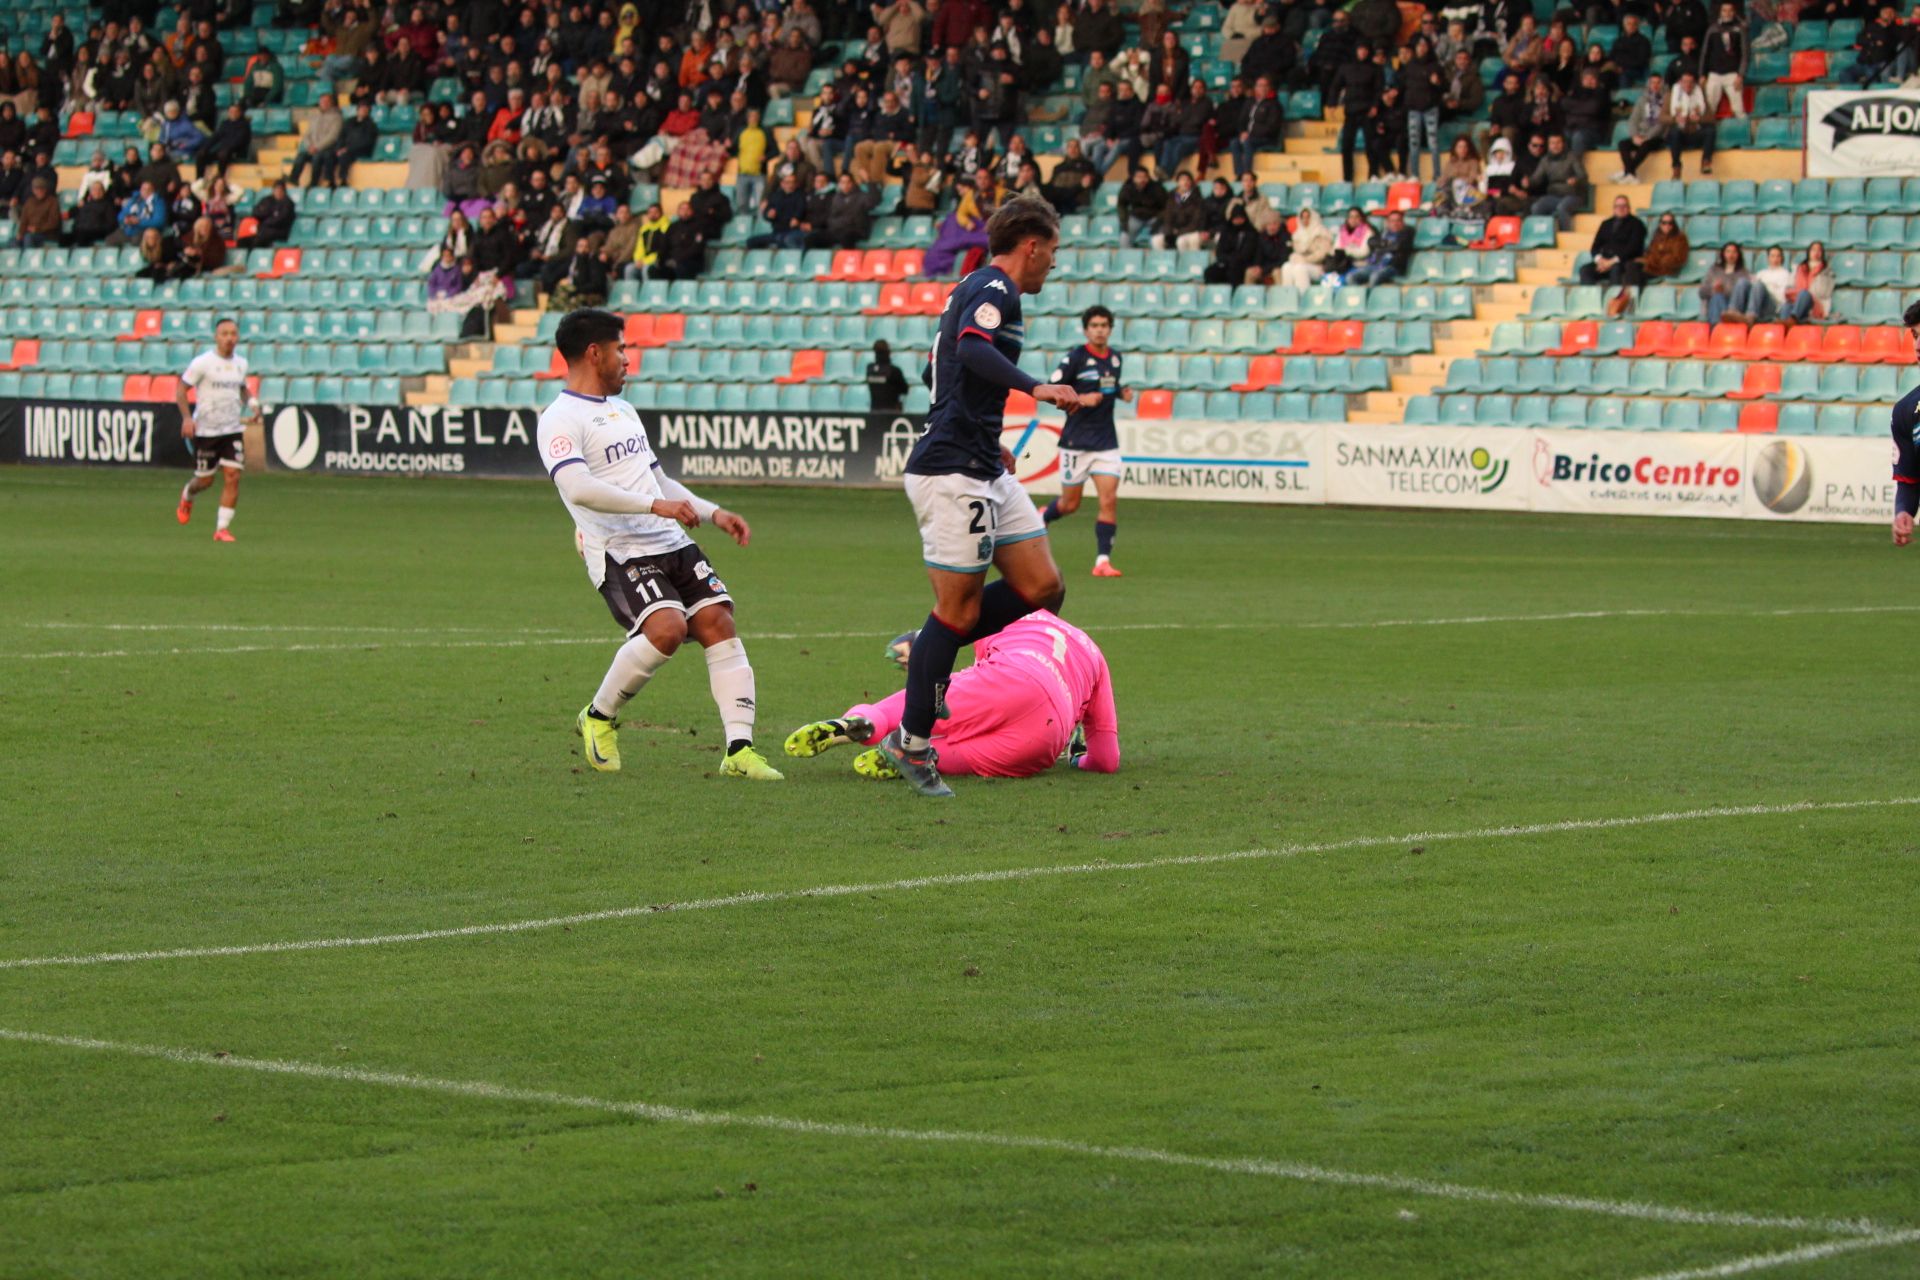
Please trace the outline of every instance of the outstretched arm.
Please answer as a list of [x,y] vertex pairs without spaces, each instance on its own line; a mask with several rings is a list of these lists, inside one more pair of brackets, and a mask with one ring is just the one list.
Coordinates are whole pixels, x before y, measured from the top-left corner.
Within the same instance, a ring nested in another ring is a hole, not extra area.
[[989,339],[976,333],[965,333],[959,343],[959,354],[962,364],[969,372],[996,384],[1031,395],[1037,400],[1070,410],[1080,406],[1082,397],[1070,386],[1054,383],[1040,383],[1007,359]]

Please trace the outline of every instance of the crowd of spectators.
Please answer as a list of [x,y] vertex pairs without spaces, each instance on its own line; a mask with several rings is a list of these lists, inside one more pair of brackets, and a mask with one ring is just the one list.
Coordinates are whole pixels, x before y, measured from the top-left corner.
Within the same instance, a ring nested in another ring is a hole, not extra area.
[[[1014,193],[1039,192],[1064,212],[1087,211],[1111,181],[1125,244],[1210,252],[1209,280],[1378,283],[1407,275],[1413,239],[1405,219],[1349,211],[1330,227],[1312,210],[1288,218],[1258,195],[1258,157],[1285,141],[1287,95],[1310,88],[1344,113],[1337,143],[1345,179],[1434,177],[1433,212],[1468,222],[1494,214],[1552,215],[1563,229],[1591,200],[1585,156],[1612,141],[1617,90],[1637,88],[1615,179],[1629,178],[1652,152],[1697,150],[1710,173],[1718,113],[1745,114],[1750,48],[1781,44],[1794,17],[1867,17],[1855,79],[1902,78],[1916,68],[1914,30],[1889,7],[1872,16],[1863,0],[1748,0],[1769,26],[1752,41],[1745,7],[1705,0],[1594,0],[1542,22],[1525,0],[1418,10],[1385,0],[1336,7],[1297,0],[1230,0],[1214,43],[1235,74],[1217,93],[1196,71],[1166,0],[1145,0],[1124,15],[1108,0],[520,0],[280,0],[273,22],[314,34],[303,54],[330,89],[309,112],[287,175],[238,228],[223,175],[254,152],[252,112],[285,102],[288,69],[272,51],[251,53],[223,110],[214,90],[230,78],[223,33],[252,22],[252,0],[187,0],[160,32],[153,0],[109,0],[83,33],[58,20],[33,49],[0,48],[0,189],[23,245],[135,243],[162,279],[214,268],[200,224],[245,248],[284,242],[296,216],[286,185],[344,186],[379,144],[375,108],[415,109],[407,182],[445,196],[447,232],[423,264],[436,300],[548,291],[568,301],[604,299],[615,280],[698,278],[736,219],[764,220],[749,248],[846,248],[867,240],[879,218],[925,216],[935,225],[927,272],[948,274],[983,249],[986,217]],[[52,161],[63,112],[133,111],[145,146],[117,166],[96,155],[77,204],[63,211]],[[770,106],[824,80],[799,131],[784,141],[766,122]],[[1627,245],[1611,245],[1604,279],[1626,291],[1651,274]],[[1054,124],[1066,134],[1061,156],[1044,164],[1031,150],[1032,126]],[[1071,122],[1057,108],[1071,66],[1085,115]],[[640,185],[692,195],[633,209]],[[1490,56],[1503,65],[1497,94],[1488,95],[1479,67]],[[1584,40],[1592,23],[1619,27],[1606,46]],[[1440,129],[1464,122],[1472,127],[1443,149]],[[1235,177],[1208,179],[1223,160]]]

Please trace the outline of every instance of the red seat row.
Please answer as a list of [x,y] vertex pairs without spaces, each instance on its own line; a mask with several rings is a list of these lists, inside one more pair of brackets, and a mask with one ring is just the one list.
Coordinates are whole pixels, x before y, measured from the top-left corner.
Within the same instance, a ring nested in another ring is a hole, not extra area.
[[855,250],[849,249],[835,252],[829,272],[815,278],[822,282],[904,281],[921,274],[924,254],[920,249],[889,250],[883,249]]
[[[1766,360],[1786,362],[1906,364],[1914,361],[1913,346],[1905,330],[1897,326],[1801,325],[1790,328],[1778,323],[1754,324],[1648,321],[1637,325],[1633,344],[1613,354],[1634,357]],[[1596,351],[1600,329],[1599,321],[1574,321],[1562,326],[1562,342],[1545,354],[1561,357]]]

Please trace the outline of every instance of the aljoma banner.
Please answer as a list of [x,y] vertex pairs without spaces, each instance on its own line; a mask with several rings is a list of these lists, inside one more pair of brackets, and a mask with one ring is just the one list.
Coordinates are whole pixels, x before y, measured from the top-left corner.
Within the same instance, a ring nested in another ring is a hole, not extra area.
[[1864,92],[1814,91],[1807,98],[1806,161],[1809,177],[1895,176],[1920,175],[1920,91],[1885,90]]

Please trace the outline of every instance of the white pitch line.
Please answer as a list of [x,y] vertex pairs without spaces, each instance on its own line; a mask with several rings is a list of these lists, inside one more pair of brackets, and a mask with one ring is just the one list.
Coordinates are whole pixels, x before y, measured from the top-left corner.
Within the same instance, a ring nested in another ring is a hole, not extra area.
[[7,625],[39,630],[77,630],[115,632],[304,633],[455,635],[463,634],[497,635],[572,635],[577,633],[559,628],[523,628],[504,631],[498,628],[486,628],[451,626],[410,627],[334,625],[183,623],[101,623],[66,621],[18,621]]
[[613,908],[558,916],[386,934],[140,951],[28,957],[0,960],[0,970],[90,966],[120,963],[258,955],[390,945],[517,933],[656,915],[813,899],[825,899],[1075,875],[1153,870],[1284,858],[1404,844],[1524,837],[1580,831],[1607,830],[1721,818],[1831,812],[1920,805],[1920,796],[1879,799],[1728,806],[1628,816],[1387,836],[1360,836],[1340,840],[1133,861],[1061,864],[923,876],[878,882],[753,891],[702,899]]
[[588,1110],[686,1126],[748,1128],[813,1136],[930,1144],[959,1144],[1153,1164],[1337,1186],[1382,1190],[1457,1201],[1590,1214],[1680,1225],[1819,1232],[1878,1241],[1901,1229],[1862,1220],[1824,1220],[1699,1209],[1581,1196],[1519,1192],[1391,1174],[1371,1174],[1261,1158],[1210,1157],[1153,1148],[1103,1145],[1050,1137],[975,1131],[918,1129],[700,1110],[635,1101],[622,1101],[496,1084],[349,1068],[290,1060],[249,1058],[194,1050],[0,1028],[0,1040],[158,1059],[184,1065],[211,1066],[335,1082],[372,1085],[498,1101]]
[[1886,1231],[1876,1234],[1817,1243],[1777,1252],[1753,1255],[1706,1267],[1667,1272],[1640,1280],[1713,1280],[1749,1274],[1804,1262],[1811,1262],[1853,1252],[1920,1242],[1920,1229]]
[[[1094,627],[1100,633],[1124,631],[1357,630],[1540,623],[1628,618],[1685,617],[1739,617],[1762,618],[1920,612],[1920,604],[1764,610],[1734,610],[1644,609],[1572,611],[1540,614],[1476,615],[1455,617],[1306,622],[1125,623]],[[265,652],[288,653],[397,650],[402,649],[492,649],[611,644],[605,636],[553,635],[532,629],[483,640],[382,641],[175,647],[147,649],[77,650],[0,653],[0,660],[33,660],[159,656],[193,656]],[[763,640],[818,640],[878,638],[886,633],[876,631],[758,632],[747,638]],[[454,628],[441,632],[421,628],[424,634],[469,634]],[[135,629],[130,623],[103,627],[99,630]],[[185,630],[191,628],[154,625],[151,630]],[[277,628],[288,633],[326,628]],[[338,628],[343,631],[378,631],[373,628]],[[207,625],[207,630],[239,629]],[[57,624],[82,628],[86,624]]]

